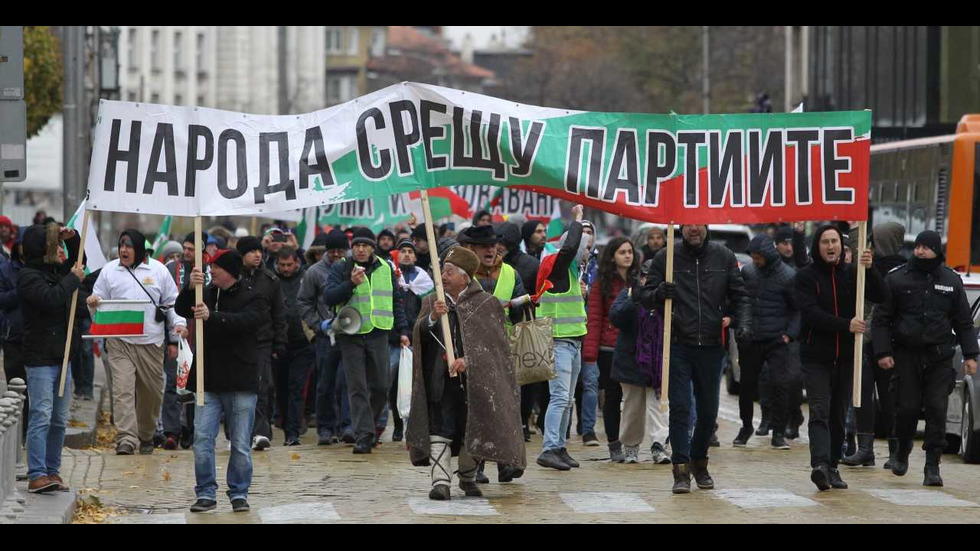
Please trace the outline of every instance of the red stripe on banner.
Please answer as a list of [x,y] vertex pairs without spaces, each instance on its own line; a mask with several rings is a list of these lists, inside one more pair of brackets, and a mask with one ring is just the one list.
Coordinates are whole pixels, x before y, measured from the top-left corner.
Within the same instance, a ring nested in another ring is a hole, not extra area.
[[821,163],[822,147],[812,147],[810,173],[811,205],[796,205],[796,157],[794,147],[786,147],[786,173],[784,179],[786,206],[708,208],[707,168],[699,169],[699,207],[684,207],[684,174],[661,183],[659,206],[634,206],[623,203],[615,204],[554,188],[537,186],[511,186],[537,192],[606,212],[642,221],[661,223],[672,221],[679,224],[711,224],[730,223],[749,224],[817,220],[842,220],[855,221],[868,220],[868,188],[870,157],[870,140],[860,139],[837,145],[837,157],[850,159],[850,171],[839,173],[838,184],[840,189],[854,190],[854,202],[850,204],[823,204]]
[[135,336],[142,335],[144,331],[144,323],[128,323],[126,324],[92,324],[89,334],[98,336],[113,335],[130,335]]

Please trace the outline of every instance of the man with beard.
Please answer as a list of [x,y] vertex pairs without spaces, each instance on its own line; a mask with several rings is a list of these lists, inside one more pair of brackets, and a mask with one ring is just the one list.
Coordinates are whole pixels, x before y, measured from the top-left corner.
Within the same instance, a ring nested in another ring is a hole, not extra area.
[[[677,494],[689,493],[692,473],[699,489],[714,489],[714,482],[707,469],[709,444],[717,419],[722,361],[726,349],[722,346],[723,308],[727,302],[733,305],[736,338],[741,342],[750,340],[751,306],[735,255],[723,245],[708,241],[708,227],[701,225],[683,225],[681,229],[683,242],[674,249],[674,283],[666,282],[667,248],[661,250],[656,256],[645,286],[639,291],[639,302],[644,308],[664,310],[665,299],[673,299],[673,322],[669,380],[669,419],[674,481],[673,492]],[[690,428],[692,385],[698,420],[692,435]]]

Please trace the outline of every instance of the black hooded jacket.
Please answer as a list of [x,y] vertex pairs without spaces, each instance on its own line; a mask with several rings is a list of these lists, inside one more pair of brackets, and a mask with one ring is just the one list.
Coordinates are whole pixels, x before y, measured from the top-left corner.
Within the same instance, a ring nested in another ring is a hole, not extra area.
[[[70,272],[71,266],[76,262],[80,241],[77,234],[67,241],[68,259],[59,265],[57,261],[61,241],[58,234],[59,228],[55,223],[46,226],[36,225],[28,228],[24,235],[23,244],[25,264],[20,272],[17,284],[17,292],[21,302],[24,324],[24,339],[23,343],[24,365],[30,367],[62,365],[69,328],[68,324],[72,295],[81,287],[78,278]],[[73,333],[70,355],[74,356],[78,349],[80,338],[78,327],[79,315],[85,308],[86,295],[79,293],[76,308],[75,324],[70,329]]]
[[[672,314],[672,342],[694,346],[722,346],[722,317],[729,315],[725,312],[726,304],[730,304],[734,314],[733,325],[737,334],[749,334],[751,323],[751,305],[735,255],[727,248],[706,238],[702,246],[695,248],[681,240],[674,246],[674,281],[676,288]],[[664,308],[664,298],[658,291],[660,284],[665,281],[667,253],[668,248],[664,247],[655,255],[646,285],[640,289],[638,298],[641,305],[650,310],[657,308],[662,312]]]
[[[800,269],[796,276],[796,295],[802,319],[800,339],[801,343],[801,358],[804,363],[842,363],[853,359],[854,334],[850,332],[850,323],[856,312],[857,265],[843,263],[843,251],[835,265],[827,264],[820,255],[819,248],[820,237],[827,231],[836,231],[841,238],[842,250],[844,245],[843,234],[834,226],[823,226],[814,234],[811,250],[811,263]],[[885,298],[885,286],[884,279],[878,270],[873,268],[866,271],[866,300],[873,303],[881,303]]]
[[784,335],[794,339],[798,338],[800,326],[800,318],[795,298],[795,270],[782,261],[782,256],[775,247],[773,240],[766,236],[756,236],[750,245],[749,251],[763,256],[767,262],[763,268],[757,268],[753,262],[742,268],[742,274],[752,306],[752,341],[769,341],[781,339]]
[[976,358],[979,352],[976,332],[961,277],[952,270],[941,264],[931,269],[922,266],[914,257],[906,265],[893,269],[885,278],[887,285],[886,300],[875,310],[872,333],[875,357],[892,356],[895,348],[926,348],[935,360],[945,359],[954,355],[954,342],[960,343],[964,358]]

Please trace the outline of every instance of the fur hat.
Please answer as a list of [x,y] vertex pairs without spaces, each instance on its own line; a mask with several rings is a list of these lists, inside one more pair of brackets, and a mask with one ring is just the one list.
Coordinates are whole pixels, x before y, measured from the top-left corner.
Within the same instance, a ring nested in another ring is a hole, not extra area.
[[452,264],[458,267],[468,274],[472,279],[480,265],[480,261],[475,253],[463,247],[453,247],[447,254],[444,262]]

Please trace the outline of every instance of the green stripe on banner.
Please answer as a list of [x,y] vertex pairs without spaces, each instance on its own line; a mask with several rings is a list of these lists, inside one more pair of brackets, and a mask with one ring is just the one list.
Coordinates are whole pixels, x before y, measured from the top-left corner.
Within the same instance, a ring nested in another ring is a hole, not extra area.
[[128,311],[122,310],[120,311],[96,311],[93,323],[102,325],[113,324],[140,324],[144,323],[144,311]]

